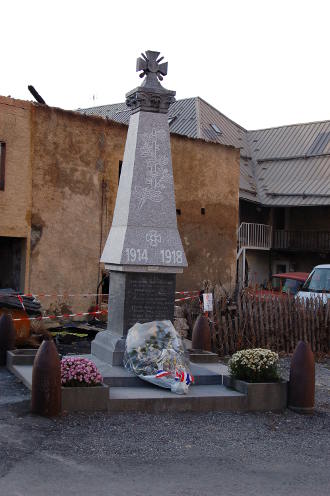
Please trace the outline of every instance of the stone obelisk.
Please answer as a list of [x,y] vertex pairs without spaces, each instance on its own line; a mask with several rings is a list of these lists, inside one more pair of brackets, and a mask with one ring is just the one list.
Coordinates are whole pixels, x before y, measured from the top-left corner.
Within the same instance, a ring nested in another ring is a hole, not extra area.
[[165,89],[159,82],[167,73],[167,63],[160,63],[163,57],[159,58],[159,52],[147,51],[137,61],[137,71],[142,71],[140,76],[145,78],[142,85],[126,94],[126,103],[131,109],[131,113],[120,180],[112,224],[101,259],[110,273],[108,326],[106,331],[100,332],[92,343],[92,353],[101,359],[114,365],[122,364],[126,336],[129,329],[137,322],[143,323],[155,320],[173,320],[176,273],[182,272],[187,263],[177,226],[168,118],[168,110],[176,92]]

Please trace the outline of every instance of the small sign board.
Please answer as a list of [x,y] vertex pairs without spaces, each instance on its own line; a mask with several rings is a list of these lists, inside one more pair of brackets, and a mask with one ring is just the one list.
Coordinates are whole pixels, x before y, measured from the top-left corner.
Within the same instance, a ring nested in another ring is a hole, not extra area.
[[203,304],[204,310],[205,312],[209,312],[213,311],[213,294],[211,293],[203,293]]

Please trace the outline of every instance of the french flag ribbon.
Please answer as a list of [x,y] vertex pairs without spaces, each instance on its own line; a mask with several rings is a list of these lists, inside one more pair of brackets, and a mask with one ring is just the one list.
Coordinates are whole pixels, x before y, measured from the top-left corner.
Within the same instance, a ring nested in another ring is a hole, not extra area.
[[194,382],[194,377],[190,374],[183,371],[176,371],[176,376],[175,380],[182,382],[184,382],[185,381],[187,385],[195,383]]
[[158,378],[164,377],[172,374],[169,371],[159,370],[156,375],[155,377]]

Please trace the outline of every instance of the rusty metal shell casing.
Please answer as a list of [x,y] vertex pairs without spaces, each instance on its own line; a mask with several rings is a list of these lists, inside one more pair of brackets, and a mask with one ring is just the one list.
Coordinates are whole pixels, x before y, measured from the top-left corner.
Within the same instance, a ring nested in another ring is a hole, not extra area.
[[192,349],[195,350],[211,351],[211,336],[209,322],[207,317],[203,315],[199,315],[195,323],[192,334]]
[[11,315],[6,313],[0,317],[0,365],[6,365],[6,359],[7,351],[15,348],[15,339],[16,335],[14,326],[13,321]]
[[55,345],[52,339],[45,337],[37,353],[34,361],[32,377],[32,394],[31,411],[40,415],[49,417],[58,415],[61,410],[61,362]]
[[314,355],[309,344],[299,340],[291,361],[289,386],[288,395],[288,407],[291,409],[300,413],[312,413],[314,408],[315,396],[315,366]]

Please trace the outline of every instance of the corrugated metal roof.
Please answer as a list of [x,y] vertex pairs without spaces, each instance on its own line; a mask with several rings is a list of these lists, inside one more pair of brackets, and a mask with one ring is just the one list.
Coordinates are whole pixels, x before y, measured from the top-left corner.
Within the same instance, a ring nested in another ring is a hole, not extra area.
[[260,202],[266,205],[280,206],[301,205],[321,205],[330,204],[330,158],[326,156],[304,159],[304,158],[288,160],[270,161],[259,163],[256,167],[256,175]]
[[[169,123],[171,132],[193,138],[197,138],[221,144],[231,145],[241,149],[240,198],[258,202],[268,206],[330,205],[330,121],[326,121],[286,126],[261,130],[248,131],[224,115],[201,98],[197,97],[180,100],[173,103],[169,110]],[[128,125],[130,112],[125,103],[122,103],[78,110],[86,115],[98,115]]]
[[248,132],[251,148],[251,152],[256,160],[261,160],[274,158],[278,159],[285,158],[293,158],[298,156],[313,155],[316,153],[311,150],[321,138],[324,150],[318,147],[321,155],[329,142],[330,132],[330,121],[317,122],[304,124],[291,125],[268,129]]
[[248,132],[251,154],[255,172],[259,200],[262,204],[271,206],[330,205],[330,121],[318,122],[294,125]]

